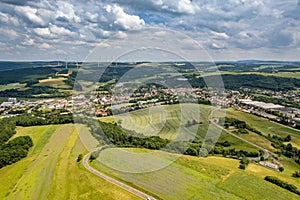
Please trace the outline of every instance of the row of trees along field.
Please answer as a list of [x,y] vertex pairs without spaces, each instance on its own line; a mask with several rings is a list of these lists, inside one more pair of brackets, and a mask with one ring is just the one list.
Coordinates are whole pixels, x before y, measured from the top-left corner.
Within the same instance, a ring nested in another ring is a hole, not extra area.
[[276,185],[278,185],[278,186],[290,191],[291,192],[292,192],[300,196],[300,192],[297,188],[297,187],[293,185],[288,183],[281,180],[276,177],[272,176],[267,176],[266,175],[265,180]]
[[33,145],[32,139],[28,136],[23,136],[17,137],[11,140],[8,140],[17,132],[15,131],[16,125],[15,120],[11,119],[3,119],[1,120],[0,121],[0,168],[9,165],[18,161],[27,156],[29,150]]
[[[158,150],[162,150],[174,153],[179,153],[194,156],[207,155],[207,152],[201,152],[202,143],[201,140],[196,139],[193,141],[172,141],[155,136],[151,136],[147,137],[136,133],[133,131],[125,130],[120,127],[115,123],[107,123],[91,119],[85,119],[81,118],[81,123],[87,124],[91,131],[93,135],[100,143],[107,144],[113,144],[118,147],[132,147],[152,149]],[[260,152],[249,152],[241,150],[238,151],[233,148],[229,149],[228,148],[231,144],[227,141],[217,143],[214,149],[209,153],[214,154],[219,154],[223,155],[227,157],[239,158],[244,156],[253,157],[258,157]],[[205,143],[208,145],[209,141]]]

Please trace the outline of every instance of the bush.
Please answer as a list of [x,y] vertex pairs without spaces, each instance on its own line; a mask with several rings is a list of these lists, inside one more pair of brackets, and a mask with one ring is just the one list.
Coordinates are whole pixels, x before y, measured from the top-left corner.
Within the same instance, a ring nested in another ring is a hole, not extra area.
[[297,171],[293,173],[292,176],[292,177],[296,178],[300,178],[300,171]]
[[246,165],[245,164],[241,164],[240,163],[239,168],[245,170],[246,169]]
[[77,160],[77,162],[80,162],[83,158],[83,154],[79,154]]
[[285,169],[281,166],[278,168],[280,172],[283,172],[284,170]]

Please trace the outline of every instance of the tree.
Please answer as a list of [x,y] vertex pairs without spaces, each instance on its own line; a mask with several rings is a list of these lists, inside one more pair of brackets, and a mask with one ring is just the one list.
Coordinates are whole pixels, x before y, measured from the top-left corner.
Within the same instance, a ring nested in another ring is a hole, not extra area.
[[283,170],[285,169],[281,166],[277,169],[281,172],[285,171]]
[[246,165],[245,164],[241,164],[240,163],[239,168],[244,170],[246,167]]
[[91,154],[89,158],[90,163],[91,162],[95,160],[96,158],[96,156],[92,154]]
[[285,142],[290,142],[291,140],[291,136],[289,135],[285,138],[284,139]]
[[300,178],[300,171],[295,171],[292,175],[292,177],[296,178]]
[[250,162],[250,160],[246,157],[245,156],[241,159],[240,163],[243,164],[248,165]]
[[77,160],[77,162],[80,162],[83,158],[83,154],[79,154]]

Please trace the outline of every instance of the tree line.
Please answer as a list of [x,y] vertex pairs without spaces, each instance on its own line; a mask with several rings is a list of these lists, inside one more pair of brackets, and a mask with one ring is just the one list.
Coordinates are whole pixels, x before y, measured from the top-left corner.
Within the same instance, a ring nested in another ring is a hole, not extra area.
[[34,113],[21,115],[14,117],[17,126],[37,126],[41,125],[60,124],[72,123],[74,122],[73,117],[73,115],[66,110],[62,109],[58,109],[54,110],[48,111],[41,112],[43,111],[34,111]]
[[[283,77],[269,76],[253,74],[223,74],[222,79],[224,83],[224,88],[234,90],[238,90],[241,88],[257,88],[270,90],[275,91],[287,91],[292,90],[300,86],[300,80],[295,78],[287,78]],[[217,75],[208,76],[204,78],[200,77],[196,74],[189,74],[185,76],[189,81],[193,87],[199,88],[203,88],[208,87],[206,83],[210,83],[209,87],[219,88],[218,81],[214,80],[218,79]]]
[[264,180],[268,181],[269,182],[279,186],[280,187],[290,191],[291,192],[292,192],[300,196],[300,192],[297,188],[297,187],[293,185],[288,183],[281,180],[276,177],[272,176],[266,176]]
[[20,136],[15,138],[11,140],[8,140],[17,132],[15,131],[16,125],[15,120],[11,119],[3,119],[1,120],[0,121],[0,169],[5,166],[12,164],[18,161],[27,156],[29,150],[33,145],[32,139],[28,136]]

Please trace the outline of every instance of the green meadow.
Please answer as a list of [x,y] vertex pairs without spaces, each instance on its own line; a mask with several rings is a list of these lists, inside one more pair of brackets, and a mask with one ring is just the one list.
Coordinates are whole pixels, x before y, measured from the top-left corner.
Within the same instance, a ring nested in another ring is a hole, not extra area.
[[88,153],[79,138],[77,131],[73,125],[68,124],[66,125],[57,125],[26,127],[18,127],[15,137],[23,135],[28,135],[32,137],[34,144],[28,156],[15,164],[0,169],[0,180],[5,180],[5,184],[0,184],[0,199],[89,199],[140,199],[133,195],[105,181],[85,170],[81,163],[76,162],[78,155]]
[[[292,193],[272,184],[268,183],[263,180],[264,176],[269,175],[274,175],[284,180],[291,182],[299,187],[300,182],[297,180],[293,181],[285,175],[280,173],[251,163],[245,171],[238,169],[239,161],[232,159],[210,156],[206,158],[202,158],[187,156],[181,156],[176,160],[163,168],[148,172],[136,173],[127,173],[131,170],[130,168],[138,164],[133,161],[131,165],[122,161],[112,164],[112,157],[118,159],[115,153],[120,151],[120,149],[105,149],[101,151],[98,160],[92,164],[97,169],[117,179],[122,180],[128,184],[146,191],[162,199],[247,199],[251,200],[262,199],[299,199],[299,196]],[[138,159],[138,154],[146,154],[153,153],[153,151],[142,149],[121,149],[122,151],[128,151],[134,153]],[[166,162],[169,156],[174,156],[164,152],[160,152],[160,162]],[[143,161],[147,164],[147,160]],[[117,169],[113,167],[118,167]]]

